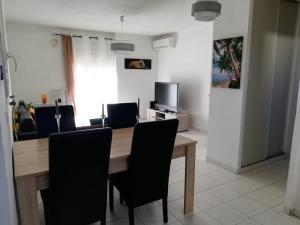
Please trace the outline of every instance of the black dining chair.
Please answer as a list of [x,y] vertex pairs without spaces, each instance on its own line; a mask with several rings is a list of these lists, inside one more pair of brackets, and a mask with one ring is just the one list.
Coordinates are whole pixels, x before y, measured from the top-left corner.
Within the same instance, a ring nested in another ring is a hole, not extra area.
[[114,207],[113,187],[117,188],[129,209],[129,224],[134,225],[134,208],[148,203],[162,199],[163,207],[163,219],[166,224],[168,221],[168,212],[167,207],[168,187],[170,167],[178,124],[177,118],[172,120],[137,123],[135,127],[132,142],[131,153],[128,162],[128,170],[125,172],[121,172],[110,176],[109,188],[110,210],[112,211]]
[[[54,106],[48,106],[44,107],[36,107],[35,109],[35,113],[38,138],[45,138],[49,137],[49,134],[58,132],[58,128],[56,118],[55,120],[56,107]],[[59,112],[61,115],[60,124],[61,132],[75,131],[76,129],[74,113],[74,110],[72,105],[65,105],[63,106],[59,106]]]
[[[103,125],[102,118],[94,118],[89,120],[90,122],[90,126],[100,126],[102,127]],[[105,127],[109,126],[109,121],[107,116],[104,121]]]
[[137,113],[138,115],[137,103],[133,102],[135,103],[125,103],[111,104],[107,104],[107,109],[109,124],[110,122],[110,127],[113,129],[125,128],[130,127],[134,127],[137,122]]
[[43,200],[46,225],[87,225],[101,220],[101,225],[106,225],[107,188],[112,132],[111,128],[99,129],[69,132],[57,134],[51,134],[49,138],[49,189],[40,192]]

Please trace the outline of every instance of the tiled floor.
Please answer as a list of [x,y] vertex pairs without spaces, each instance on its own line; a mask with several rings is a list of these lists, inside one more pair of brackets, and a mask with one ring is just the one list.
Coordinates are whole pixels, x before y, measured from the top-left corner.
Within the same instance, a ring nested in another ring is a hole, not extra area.
[[[181,134],[198,140],[197,149],[195,200],[195,213],[190,216],[184,216],[183,211],[184,169],[184,159],[179,159],[173,160],[171,167],[169,194],[169,224],[172,225],[300,225],[300,219],[288,216],[282,212],[285,192],[288,169],[288,160],[284,160],[270,165],[251,170],[251,171],[241,175],[237,175],[233,174],[205,161],[207,140],[206,135],[195,131],[190,131]],[[136,225],[163,225],[162,207],[160,202],[154,202],[154,203],[135,209]],[[114,213],[107,212],[108,225],[128,225],[128,216],[126,206],[120,205],[116,196],[115,203],[115,209]]]

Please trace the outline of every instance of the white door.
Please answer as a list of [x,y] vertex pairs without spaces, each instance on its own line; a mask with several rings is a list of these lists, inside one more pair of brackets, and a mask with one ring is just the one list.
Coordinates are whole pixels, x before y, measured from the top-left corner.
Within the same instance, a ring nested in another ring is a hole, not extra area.
[[7,225],[17,225],[17,220],[15,203],[13,181],[12,158],[12,141],[11,110],[8,103],[10,94],[10,81],[8,65],[8,59],[6,39],[5,24],[3,8],[3,2],[4,1],[0,0],[0,64],[2,67],[2,77],[0,73],[0,224]]

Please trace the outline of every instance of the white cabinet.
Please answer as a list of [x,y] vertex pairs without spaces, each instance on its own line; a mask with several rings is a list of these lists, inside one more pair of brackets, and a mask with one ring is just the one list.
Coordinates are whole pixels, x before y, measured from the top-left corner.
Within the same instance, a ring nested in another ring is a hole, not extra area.
[[171,119],[178,119],[179,121],[178,131],[185,131],[189,129],[189,115],[186,113],[176,113],[164,112],[152,109],[147,109],[147,120],[149,121],[153,121]]

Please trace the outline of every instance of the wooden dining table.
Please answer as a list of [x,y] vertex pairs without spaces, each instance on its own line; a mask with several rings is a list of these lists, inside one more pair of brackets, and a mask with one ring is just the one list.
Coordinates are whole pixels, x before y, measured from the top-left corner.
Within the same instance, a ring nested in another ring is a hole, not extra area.
[[[17,199],[19,208],[21,225],[40,225],[40,220],[38,210],[37,192],[49,188],[49,181],[48,142],[48,138],[45,139],[38,139],[16,142],[13,144],[14,166],[14,177],[16,184]],[[185,157],[185,173],[184,206],[184,214],[192,214],[194,209],[194,196],[195,174],[196,146],[196,141],[177,134],[173,154],[173,159]],[[133,128],[126,128],[122,129],[113,130],[110,161],[109,172],[111,174],[127,170],[127,160],[130,154],[133,132]]]

